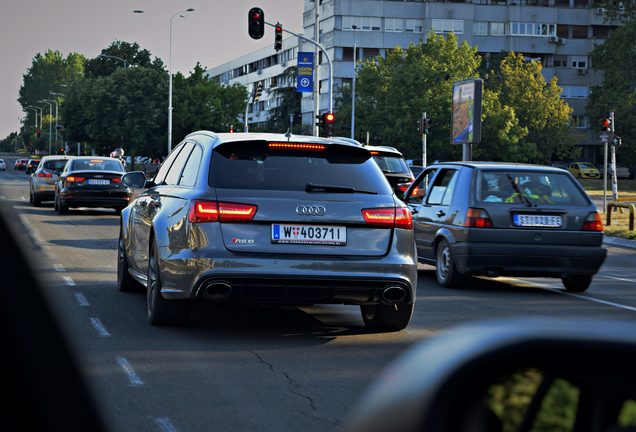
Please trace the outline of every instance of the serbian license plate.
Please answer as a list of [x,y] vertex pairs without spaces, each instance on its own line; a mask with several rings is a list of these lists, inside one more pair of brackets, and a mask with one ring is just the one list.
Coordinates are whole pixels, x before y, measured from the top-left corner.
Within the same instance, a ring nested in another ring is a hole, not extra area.
[[562,217],[554,215],[531,215],[515,214],[513,217],[513,222],[515,226],[524,227],[548,227],[557,228],[562,226]]
[[346,226],[340,226],[306,225],[286,224],[272,224],[271,229],[271,239],[272,243],[285,244],[305,244],[328,245],[341,246],[346,244]]
[[88,181],[87,183],[91,185],[108,185],[110,184],[110,180],[106,179],[88,179]]

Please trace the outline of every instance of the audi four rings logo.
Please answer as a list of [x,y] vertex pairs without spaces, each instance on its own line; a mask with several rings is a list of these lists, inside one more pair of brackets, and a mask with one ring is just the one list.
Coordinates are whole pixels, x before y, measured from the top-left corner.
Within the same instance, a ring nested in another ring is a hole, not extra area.
[[326,207],[319,205],[298,205],[296,208],[296,213],[300,215],[304,215],[321,216],[326,213]]

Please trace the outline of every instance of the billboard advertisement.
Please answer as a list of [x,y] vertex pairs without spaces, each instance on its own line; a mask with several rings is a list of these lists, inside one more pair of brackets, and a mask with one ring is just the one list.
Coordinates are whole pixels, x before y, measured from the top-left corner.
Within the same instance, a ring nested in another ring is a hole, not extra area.
[[479,142],[481,137],[482,88],[484,82],[480,79],[470,79],[467,80],[455,82],[453,86],[451,129],[451,144],[474,144]]

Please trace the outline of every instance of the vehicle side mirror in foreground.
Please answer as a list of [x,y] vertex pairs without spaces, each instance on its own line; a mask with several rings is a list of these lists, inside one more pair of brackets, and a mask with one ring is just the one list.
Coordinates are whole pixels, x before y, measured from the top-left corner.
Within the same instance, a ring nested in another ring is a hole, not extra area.
[[451,333],[423,342],[392,364],[371,387],[369,391],[355,408],[345,432],[410,431],[465,432],[574,430],[595,431],[634,430],[636,423],[636,325],[630,322],[582,320],[532,320],[528,319],[485,322],[454,329]]
[[135,171],[124,174],[122,177],[122,183],[127,186],[133,188],[142,188],[146,187],[147,180],[144,172],[140,171]]

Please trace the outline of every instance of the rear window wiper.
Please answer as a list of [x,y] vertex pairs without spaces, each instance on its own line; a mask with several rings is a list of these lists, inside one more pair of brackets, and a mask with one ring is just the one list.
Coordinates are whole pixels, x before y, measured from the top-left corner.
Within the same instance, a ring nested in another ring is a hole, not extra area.
[[507,177],[510,183],[515,191],[519,196],[522,201],[529,207],[532,207],[533,205],[529,198],[520,190],[519,186],[515,183],[514,179],[509,175],[511,174],[507,174]]
[[370,194],[377,195],[377,192],[361,190],[356,189],[352,187],[337,186],[329,185],[322,185],[307,183],[305,189],[306,192],[323,192],[327,193],[331,192],[336,193],[355,193]]

